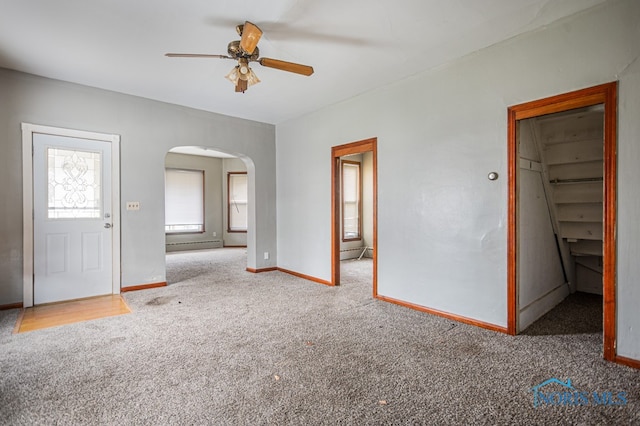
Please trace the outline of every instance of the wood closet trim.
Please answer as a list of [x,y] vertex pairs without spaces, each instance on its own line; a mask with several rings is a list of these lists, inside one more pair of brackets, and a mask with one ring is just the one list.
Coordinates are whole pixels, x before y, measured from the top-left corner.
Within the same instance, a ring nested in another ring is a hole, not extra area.
[[513,106],[508,109],[508,241],[507,296],[508,300],[507,317],[507,329],[509,334],[517,335],[517,216],[517,183],[518,151],[516,133],[517,121],[525,119],[604,103],[604,230],[603,253],[603,357],[608,360],[625,363],[616,353],[616,205],[617,153],[617,81]]

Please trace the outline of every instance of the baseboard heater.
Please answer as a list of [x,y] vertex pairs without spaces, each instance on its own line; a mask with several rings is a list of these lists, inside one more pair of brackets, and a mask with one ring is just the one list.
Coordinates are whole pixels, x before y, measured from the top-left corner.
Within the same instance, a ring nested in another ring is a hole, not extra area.
[[356,248],[352,248],[344,249],[340,250],[340,260],[356,259],[360,259],[363,257],[373,257],[373,247],[358,247]]
[[224,246],[222,240],[206,240],[202,241],[194,241],[174,242],[166,243],[166,252],[175,251],[181,251],[202,249],[213,248],[220,248]]

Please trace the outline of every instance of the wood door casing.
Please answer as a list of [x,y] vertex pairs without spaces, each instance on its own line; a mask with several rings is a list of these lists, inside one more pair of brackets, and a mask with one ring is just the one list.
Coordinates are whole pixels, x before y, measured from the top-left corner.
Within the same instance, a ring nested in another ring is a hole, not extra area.
[[340,243],[341,239],[340,230],[340,205],[341,201],[340,180],[340,157],[353,154],[372,152],[373,172],[373,274],[373,296],[377,297],[377,257],[378,253],[377,240],[377,138],[372,138],[343,145],[332,147],[331,156],[331,227],[331,285],[340,285]]
[[517,281],[518,277],[517,256],[517,183],[518,151],[516,129],[518,120],[600,104],[604,105],[604,229],[603,256],[603,353],[606,360],[616,361],[615,345],[616,333],[616,284],[615,280],[616,252],[615,232],[616,228],[616,164],[617,82],[614,82],[513,106],[508,109],[508,235],[507,253],[508,259],[507,278],[507,329],[509,334],[517,335]]

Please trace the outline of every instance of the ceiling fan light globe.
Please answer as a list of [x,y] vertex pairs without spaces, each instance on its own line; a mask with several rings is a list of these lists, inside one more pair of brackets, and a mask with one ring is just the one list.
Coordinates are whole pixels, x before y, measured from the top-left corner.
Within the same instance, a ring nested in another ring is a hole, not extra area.
[[260,83],[260,79],[257,76],[253,71],[253,70],[249,68],[248,81],[248,86],[251,86],[255,84]]
[[227,79],[235,85],[237,85],[238,80],[240,79],[240,75],[238,71],[238,67],[237,66],[233,68],[225,77]]

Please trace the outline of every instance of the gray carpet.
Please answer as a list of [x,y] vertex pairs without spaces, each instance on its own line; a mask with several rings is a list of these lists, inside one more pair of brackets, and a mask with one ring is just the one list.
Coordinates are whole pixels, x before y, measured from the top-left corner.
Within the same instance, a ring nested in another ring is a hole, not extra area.
[[[243,248],[168,254],[168,287],[124,294],[132,314],[15,335],[11,334],[19,311],[0,311],[0,424],[156,424],[511,424],[640,424],[640,371],[601,360],[601,331],[587,330],[552,332],[535,323],[530,333],[514,337],[470,326],[371,299],[370,260],[343,262],[343,285],[335,289],[278,272],[252,274],[244,271],[246,259]],[[552,377],[565,381],[569,378],[575,389],[587,392],[626,391],[628,405],[534,406],[532,387]]]

